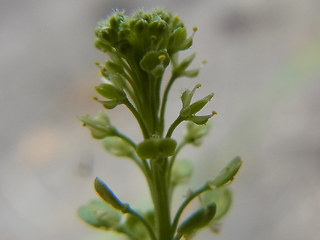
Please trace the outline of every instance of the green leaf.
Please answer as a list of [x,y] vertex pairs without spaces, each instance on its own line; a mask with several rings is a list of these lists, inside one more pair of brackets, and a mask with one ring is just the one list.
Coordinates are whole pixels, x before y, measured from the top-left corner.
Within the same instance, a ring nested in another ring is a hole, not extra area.
[[127,142],[121,138],[116,136],[112,136],[114,137],[107,137],[102,140],[102,143],[105,149],[112,154],[119,157],[127,157],[132,158],[135,152],[135,149]]
[[108,186],[101,180],[97,177],[96,177],[94,182],[94,186],[96,191],[101,198],[107,203],[109,204],[114,208],[123,212],[125,212],[126,211],[128,207],[127,205],[122,203],[114,194]]
[[216,212],[216,207],[215,203],[211,203],[211,204],[207,206],[196,211],[184,221],[181,224],[178,228],[177,231],[180,236],[186,235],[190,234],[203,227],[207,225],[213,218]]
[[237,156],[232,160],[229,162],[225,168],[221,170],[217,177],[212,181],[209,184],[215,187],[219,187],[223,185],[228,183],[228,182],[232,181],[235,176],[240,168],[242,164],[242,162],[241,158]]
[[232,202],[232,193],[230,189],[226,186],[218,188],[216,188],[210,191],[208,191],[204,192],[201,196],[201,202],[203,205],[207,205],[211,203],[215,203],[217,207],[217,210],[215,216],[212,220],[211,222],[216,222],[221,220],[228,212],[231,206]]
[[80,218],[81,218],[86,222],[94,227],[99,228],[103,228],[106,230],[110,230],[115,229],[119,226],[121,219],[121,215],[120,213],[109,206],[102,201],[98,199],[91,201],[87,204],[80,207],[79,208],[77,212]]

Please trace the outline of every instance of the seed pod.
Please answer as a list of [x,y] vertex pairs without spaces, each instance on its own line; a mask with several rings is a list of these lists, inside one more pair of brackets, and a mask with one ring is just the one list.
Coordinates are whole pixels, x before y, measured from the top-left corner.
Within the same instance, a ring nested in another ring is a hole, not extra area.
[[232,193],[228,186],[221,186],[223,187],[216,188],[212,190],[204,192],[201,196],[201,203],[205,205],[207,205],[214,202],[216,204],[217,208],[217,209],[216,213],[214,217],[211,221],[211,223],[219,221],[227,214],[231,206],[232,202]]
[[242,162],[241,158],[237,156],[232,160],[231,160],[225,168],[221,170],[217,177],[211,182],[210,181],[210,185],[212,185],[216,187],[219,187],[233,180],[234,177],[240,168],[242,164]]
[[124,208],[126,208],[126,205],[121,202],[114,194],[108,186],[101,180],[97,177],[96,176],[94,183],[95,190],[102,199],[109,204],[114,208],[118,210],[123,211]]
[[177,147],[177,142],[174,140],[170,138],[163,138],[165,139],[160,139],[158,142],[158,151],[159,155],[165,156],[166,157],[171,156],[175,153],[176,145]]
[[121,214],[116,210],[111,207],[101,200],[100,199],[96,199],[91,201],[87,204],[80,207],[77,212],[78,212],[79,217],[92,226],[98,228],[102,228],[105,230],[111,230],[115,229],[119,226],[121,219]]
[[173,155],[175,151],[177,145],[176,141],[170,138],[166,138],[162,139],[158,138],[151,138],[145,140],[139,144],[138,145],[136,149],[138,155],[142,158],[146,159],[150,159],[159,156],[165,156],[165,157]]
[[144,159],[149,159],[154,157],[157,156],[158,152],[158,139],[152,138],[145,140],[139,144],[137,146],[136,151],[139,156],[140,157]]
[[180,236],[187,235],[194,232],[194,231],[207,225],[211,220],[214,216],[216,212],[216,205],[217,204],[213,203],[204,208],[200,208],[200,209],[196,211],[183,222],[181,224],[178,228],[177,231]]
[[121,157],[127,157],[132,158],[135,152],[134,148],[127,142],[122,139],[122,138],[115,136],[111,137],[108,137],[103,139],[102,142],[103,146],[107,151],[116,156]]

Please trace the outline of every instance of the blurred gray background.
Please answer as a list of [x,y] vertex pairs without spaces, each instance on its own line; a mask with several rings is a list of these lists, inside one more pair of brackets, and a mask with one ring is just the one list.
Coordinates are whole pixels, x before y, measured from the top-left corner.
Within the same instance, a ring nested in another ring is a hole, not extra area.
[[[192,87],[200,81],[203,85],[196,97],[215,91],[215,98],[203,112],[217,111],[211,133],[201,148],[185,148],[180,157],[188,157],[196,168],[190,188],[193,189],[214,176],[224,164],[237,154],[243,157],[244,165],[232,186],[235,197],[231,213],[224,219],[220,234],[214,235],[208,230],[203,230],[195,239],[247,240],[320,239],[320,111],[320,0],[262,0],[194,1],[98,0],[36,1],[0,0],[0,90],[1,130],[0,189],[0,238],[4,240],[76,239],[81,240],[124,239],[123,237],[92,229],[79,220],[76,214],[77,207],[96,197],[92,184],[94,177],[98,176],[108,183],[120,198],[139,209],[151,205],[146,185],[138,169],[128,160],[115,158],[105,152],[97,141],[93,140],[87,130],[82,128],[76,116],[87,113],[94,114],[103,108],[90,99],[95,94],[93,88],[99,81],[98,70],[92,62],[106,58],[93,47],[93,29],[98,21],[111,13],[113,9],[125,9],[128,14],[141,7],[148,9],[157,6],[166,7],[183,19],[191,35],[193,25],[198,26],[192,50],[198,53],[194,66],[200,66],[202,58],[208,60],[197,79],[180,79],[171,93],[168,114],[168,123],[175,118],[180,107],[180,95],[183,89]],[[108,113],[114,124],[138,142],[141,138],[133,119],[123,107]],[[175,208],[188,189],[181,189],[176,196]],[[178,139],[183,130],[181,126],[174,136]]]

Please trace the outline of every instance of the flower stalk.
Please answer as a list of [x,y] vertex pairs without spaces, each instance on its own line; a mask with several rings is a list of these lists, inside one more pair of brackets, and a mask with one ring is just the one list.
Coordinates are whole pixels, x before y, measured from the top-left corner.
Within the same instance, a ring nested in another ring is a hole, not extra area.
[[[107,151],[116,156],[131,159],[140,169],[148,184],[154,209],[139,211],[131,208],[129,204],[121,202],[112,189],[99,178],[95,178],[94,187],[101,200],[92,201],[88,204],[80,207],[78,213],[83,220],[95,227],[124,234],[130,239],[149,240],[177,240],[194,234],[204,227],[216,224],[215,216],[219,214],[219,219],[227,212],[231,196],[227,190],[220,194],[220,190],[230,183],[241,166],[242,160],[238,157],[231,161],[213,180],[209,180],[205,185],[193,192],[184,200],[172,219],[171,214],[171,203],[174,190],[189,180],[192,174],[192,167],[188,161],[176,159],[186,145],[199,146],[209,130],[208,121],[216,112],[205,115],[197,115],[212,99],[213,93],[197,101],[193,101],[194,92],[202,85],[198,84],[191,90],[185,90],[181,96],[182,106],[175,121],[165,128],[165,119],[166,107],[170,91],[176,80],[183,77],[192,78],[198,75],[200,69],[188,69],[195,58],[194,53],[179,62],[178,53],[187,50],[191,47],[197,27],[193,27],[193,34],[188,36],[186,28],[180,18],[163,9],[155,9],[149,12],[139,10],[131,16],[126,16],[123,12],[117,11],[107,19],[100,22],[95,30],[95,46],[110,57],[105,63],[96,63],[107,83],[100,84],[95,89],[103,99],[94,98],[106,109],[110,110],[122,104],[133,114],[140,128],[142,135],[142,141],[136,142],[112,125],[107,115],[101,112],[94,116],[85,115],[78,118],[89,129],[93,138],[100,140]],[[194,213],[180,223],[180,218],[184,210],[192,200],[200,196],[205,197],[206,191],[211,194]],[[173,139],[175,129],[186,121],[187,125],[185,136],[180,142]],[[168,66],[171,66],[171,76],[162,93],[163,78]],[[223,202],[229,203],[223,206]]]

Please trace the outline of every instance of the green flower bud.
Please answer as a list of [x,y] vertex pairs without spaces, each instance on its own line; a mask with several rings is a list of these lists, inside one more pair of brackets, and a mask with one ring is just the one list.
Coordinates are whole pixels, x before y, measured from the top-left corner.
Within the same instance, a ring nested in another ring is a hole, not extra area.
[[236,175],[242,164],[242,162],[241,158],[237,156],[232,160],[229,162],[225,168],[221,170],[217,177],[212,181],[209,184],[215,187],[219,187],[233,180],[234,176]]
[[96,39],[94,42],[94,46],[101,51],[107,53],[109,53],[112,47],[106,42],[104,41],[99,40],[101,39]]
[[167,23],[164,21],[160,19],[158,20],[157,20],[149,24],[149,29],[150,33],[155,35],[158,36],[162,34],[167,31],[168,27]]
[[161,68],[163,69],[169,65],[170,60],[169,56],[167,52],[163,50],[157,51],[152,51],[154,50],[147,52],[141,60],[140,62],[140,66],[144,71],[149,72],[154,71],[155,68],[159,66],[163,67]]
[[94,227],[98,228],[102,228],[106,230],[110,230],[117,229],[120,224],[121,218],[121,214],[117,211],[112,208],[108,205],[107,205],[102,201],[97,199],[91,201],[87,204],[82,206],[78,209],[78,213],[79,217],[83,219],[86,222]]
[[188,89],[184,91],[181,97],[182,105],[183,103],[183,108],[185,108],[189,106],[191,102],[191,101],[196,89],[201,87],[201,84],[197,84],[193,89],[191,92],[189,89]]
[[117,29],[118,29],[121,23],[124,19],[123,13],[121,12],[117,12],[116,14],[110,17],[108,21],[111,28],[116,30]]
[[119,40],[122,41],[128,40],[131,39],[132,31],[130,29],[126,28],[125,29],[121,29],[119,32]]
[[106,71],[111,74],[119,73],[123,73],[123,67],[111,61],[108,61],[105,63]]
[[139,33],[143,32],[145,30],[148,28],[148,23],[147,21],[143,19],[139,19],[136,23],[135,26],[135,30]]
[[184,108],[180,111],[180,115],[183,117],[186,117],[191,116],[195,114],[201,110],[212,98],[214,94],[212,93],[205,97],[200,100],[197,101],[189,106],[188,106]]
[[128,208],[128,206],[127,205],[122,203],[114,194],[111,190],[103,181],[96,177],[94,182],[94,186],[96,191],[98,194],[105,202],[109,204],[114,208],[123,212],[124,210],[125,212]]
[[83,122],[84,126],[88,127],[90,130],[93,137],[97,139],[101,139],[106,137],[108,136],[112,136],[116,135],[117,132],[115,128],[111,126],[108,118],[105,114],[101,113],[99,113],[94,116],[89,116],[87,115],[78,117],[79,120]]
[[105,41],[107,42],[114,43],[118,42],[118,34],[116,30],[111,28],[104,28],[100,30],[100,32],[99,37]]
[[186,40],[187,32],[185,28],[183,27],[179,27],[174,30],[169,39],[168,47],[168,51],[171,56],[173,54],[180,50],[183,45],[184,44]]
[[216,212],[216,204],[212,203],[205,208],[201,208],[195,212],[184,221],[180,225],[177,230],[179,236],[188,235],[205,226],[212,220]]
[[133,46],[126,40],[122,40],[118,45],[117,47],[119,51],[120,54],[124,56],[129,56],[132,51]]
[[179,51],[181,50],[185,50],[191,47],[193,43],[193,39],[194,38],[191,37],[187,38],[185,42],[182,44],[181,45]]
[[107,137],[102,140],[103,147],[109,152],[114,155],[120,157],[127,157],[132,158],[135,152],[135,150],[129,143],[125,141],[121,138],[116,136],[112,137]]
[[97,86],[96,85],[95,89],[99,94],[106,98],[113,100],[122,101],[126,99],[126,95],[123,90],[111,84],[101,84]]
[[153,70],[160,62],[158,58],[159,56],[157,51],[148,51],[141,60],[140,62],[140,66],[144,71],[149,72]]

